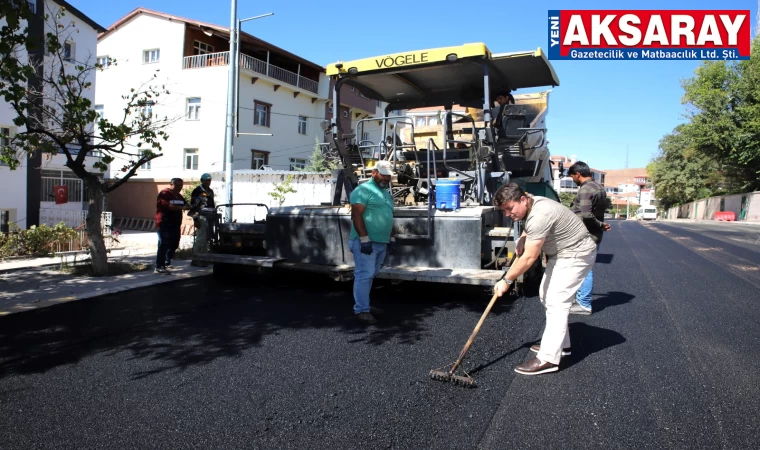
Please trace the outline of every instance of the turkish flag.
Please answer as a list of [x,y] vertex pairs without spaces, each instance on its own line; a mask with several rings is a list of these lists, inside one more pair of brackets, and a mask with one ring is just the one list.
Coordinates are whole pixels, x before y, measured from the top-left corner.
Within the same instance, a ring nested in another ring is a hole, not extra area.
[[63,185],[54,187],[55,199],[55,204],[63,204],[67,203],[68,199],[68,193],[67,186]]

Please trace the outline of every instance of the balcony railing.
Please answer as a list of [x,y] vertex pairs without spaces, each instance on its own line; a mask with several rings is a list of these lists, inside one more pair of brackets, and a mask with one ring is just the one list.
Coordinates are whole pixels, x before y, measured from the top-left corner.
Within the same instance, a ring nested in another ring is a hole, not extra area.
[[[239,63],[241,68],[265,75],[269,77],[314,93],[318,93],[318,82],[301,76],[298,74],[281,68],[247,55],[241,54]],[[219,52],[201,55],[189,56],[183,58],[183,69],[191,69],[224,65],[229,65],[229,52]]]

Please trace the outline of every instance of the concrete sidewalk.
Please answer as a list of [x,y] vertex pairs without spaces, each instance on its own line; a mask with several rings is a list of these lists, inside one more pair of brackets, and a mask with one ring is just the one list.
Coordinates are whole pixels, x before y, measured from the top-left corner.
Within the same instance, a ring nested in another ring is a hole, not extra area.
[[[0,261],[0,316],[41,308],[58,304],[125,291],[178,280],[208,275],[212,273],[212,267],[201,268],[190,266],[190,260],[173,260],[174,268],[169,275],[155,274],[152,268],[147,271],[115,276],[99,277],[74,276],[59,270],[62,261],[60,257],[48,257],[44,258],[28,258]],[[109,262],[121,262],[140,263],[154,265],[157,238],[155,232],[133,233],[121,236],[121,244],[127,246],[122,249],[112,251],[109,255]],[[83,261],[87,256],[79,256],[77,262]],[[67,262],[71,265],[72,258],[68,257]],[[188,247],[187,241],[180,248]]]

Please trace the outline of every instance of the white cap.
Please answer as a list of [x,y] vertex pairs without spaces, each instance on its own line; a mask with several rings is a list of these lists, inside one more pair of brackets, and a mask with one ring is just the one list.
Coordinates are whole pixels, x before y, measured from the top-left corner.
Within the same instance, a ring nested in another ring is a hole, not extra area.
[[380,174],[385,175],[393,175],[392,166],[390,162],[388,161],[383,160],[378,162],[372,167],[373,170],[377,170]]

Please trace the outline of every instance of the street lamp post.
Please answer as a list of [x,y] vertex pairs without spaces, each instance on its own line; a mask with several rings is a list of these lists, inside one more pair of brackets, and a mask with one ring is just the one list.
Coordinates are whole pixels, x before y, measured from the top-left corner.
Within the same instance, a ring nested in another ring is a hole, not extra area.
[[230,55],[228,86],[227,113],[226,122],[225,147],[225,168],[226,190],[226,204],[231,205],[226,207],[225,212],[225,222],[232,222],[233,182],[233,160],[234,138],[238,135],[237,131],[238,101],[237,97],[239,86],[239,59],[240,55],[239,44],[240,23],[246,21],[268,16],[274,13],[270,13],[241,20],[237,20],[237,0],[231,0],[230,43],[229,55]]
[[236,47],[236,52],[235,56],[236,66],[235,89],[235,103],[234,107],[235,111],[235,127],[234,132],[236,138],[241,135],[270,136],[273,134],[269,133],[239,133],[239,89],[240,81],[239,70],[240,48],[240,36],[241,24],[244,22],[261,18],[274,15],[274,13],[267,13],[264,14],[239,20],[237,21],[236,32],[236,39],[238,40],[238,44]]

